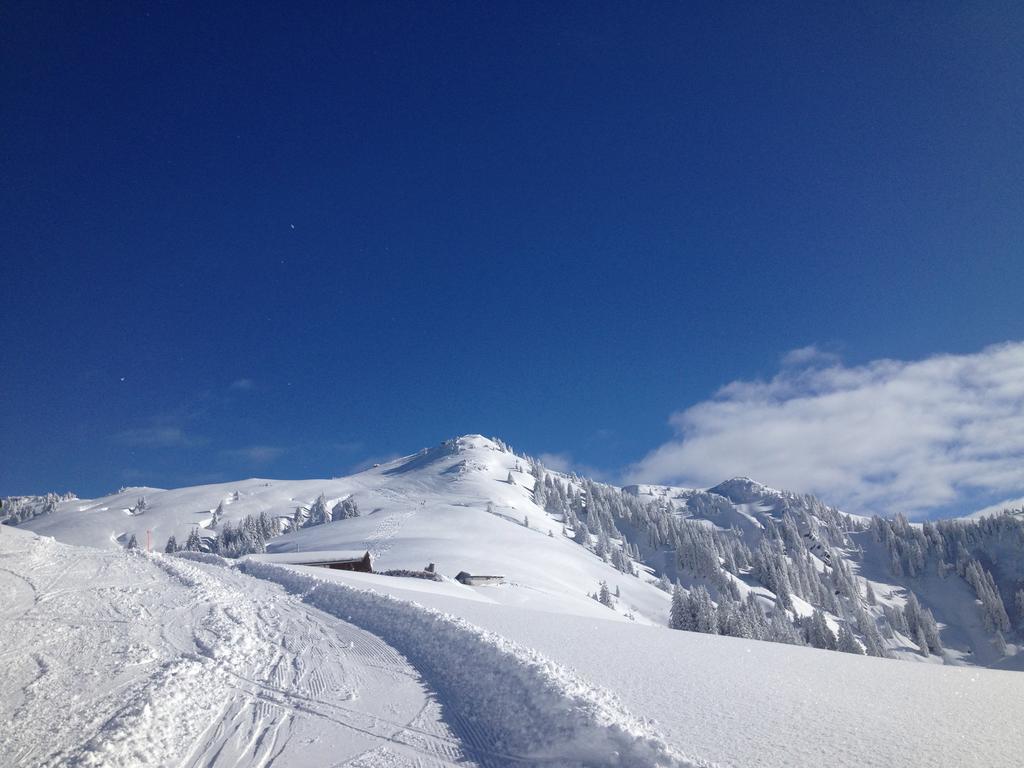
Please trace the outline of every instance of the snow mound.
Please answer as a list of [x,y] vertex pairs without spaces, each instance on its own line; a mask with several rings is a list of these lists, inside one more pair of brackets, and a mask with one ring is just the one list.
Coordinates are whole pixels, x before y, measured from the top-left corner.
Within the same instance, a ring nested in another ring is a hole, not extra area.
[[408,601],[330,581],[289,568],[248,559],[237,566],[246,574],[277,582],[313,606],[369,630],[405,655],[441,695],[455,720],[470,724],[490,745],[489,752],[520,765],[596,766],[642,768],[709,765],[680,756],[648,723],[633,717],[611,693],[593,686],[534,651],[461,619]]

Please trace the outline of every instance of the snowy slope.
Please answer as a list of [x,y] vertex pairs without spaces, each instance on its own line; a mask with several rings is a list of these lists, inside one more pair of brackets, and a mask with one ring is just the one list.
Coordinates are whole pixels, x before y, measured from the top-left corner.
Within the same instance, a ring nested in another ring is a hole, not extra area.
[[5,662],[0,680],[0,705],[8,726],[0,735],[4,765],[196,765],[505,766],[509,765],[682,766],[712,764],[761,766],[1014,765],[1024,742],[1018,723],[1024,714],[1021,675],[962,668],[935,668],[771,644],[630,625],[611,617],[562,616],[490,602],[485,588],[259,563],[259,556],[239,561],[82,549],[6,529],[0,542],[0,586]]
[[[870,583],[874,602],[835,593],[824,619],[833,633],[854,625],[854,608],[885,627],[885,611],[903,611],[911,588],[938,619],[945,648],[924,658],[908,636],[897,631],[883,642],[900,657],[937,662],[1013,666],[1015,634],[1004,654],[988,652],[991,636],[970,586],[958,575],[938,575],[932,562],[912,574],[893,575],[889,552],[865,519],[847,517],[817,501],[738,478],[706,491],[650,485],[619,489],[544,470],[496,441],[470,435],[343,479],[292,481],[258,479],[176,490],[130,489],[98,500],[48,500],[45,513],[0,531],[0,593],[14,609],[0,617],[0,629],[17,664],[0,682],[4,711],[19,724],[1,746],[24,764],[174,762],[161,758],[188,744],[188,764],[254,763],[283,748],[278,764],[302,764],[325,755],[366,755],[350,765],[544,764],[632,765],[872,765],[917,764],[1014,765],[1024,749],[1019,732],[1024,676],[965,667],[909,664],[742,639],[665,630],[671,598],[657,583],[664,576],[727,601],[725,585],[771,614],[779,599],[758,574],[757,553],[773,547],[795,576],[810,569],[827,589],[844,580],[862,592]],[[268,541],[269,553],[230,561],[204,553],[173,556],[124,551],[130,537],[161,551],[169,535],[182,543],[195,528],[208,546],[230,526],[260,513],[279,520],[286,533]],[[283,564],[320,551],[372,552],[376,574],[351,573]],[[1024,559],[991,532],[980,557],[1002,586],[1024,578]],[[298,528],[321,497],[324,508],[356,504],[360,516]],[[43,712],[69,690],[81,689],[82,716],[64,723]],[[535,473],[561,487],[560,503],[535,504]],[[499,585],[467,587],[452,580],[459,571],[503,577]],[[187,711],[166,734],[163,713],[176,712],[190,699],[200,702],[203,718]],[[416,682],[394,695],[365,667]],[[380,570],[421,571],[431,562],[442,581],[382,575]],[[785,617],[809,616],[816,606],[793,593]],[[150,755],[132,741],[139,732],[161,746]],[[50,535],[84,550],[30,537],[27,530]],[[590,597],[603,582],[610,590],[605,606]],[[903,525],[902,547],[923,529]],[[69,647],[52,626],[71,626]],[[58,734],[52,746],[43,737],[47,728]],[[311,728],[331,731],[310,742]],[[704,536],[719,552],[699,549]],[[318,681],[319,668],[335,682]]]
[[70,547],[7,527],[0,532],[0,721],[0,763],[6,766],[94,765],[111,766],[167,765],[204,766],[328,764],[352,759],[351,765],[461,765],[470,751],[442,719],[440,705],[409,663],[377,637],[292,598],[269,583],[250,579],[227,568],[212,568],[176,558]]
[[[362,517],[304,529],[272,541],[269,551],[370,550],[376,569],[421,569],[433,561],[439,572],[453,577],[459,572],[505,575],[510,587],[500,593],[512,604],[543,604],[547,610],[595,616],[608,610],[588,598],[603,580],[621,588],[623,612],[632,611],[637,620],[664,624],[669,596],[639,579],[627,577],[562,535],[562,523],[531,502],[534,478],[524,471],[523,461],[485,437],[468,436],[430,450],[342,479],[297,481],[253,480],[175,490],[133,489],[103,499],[62,502],[57,512],[32,519],[21,526],[69,543],[98,547],[121,547],[133,534],[144,547],[148,530],[155,549],[162,549],[170,534],[183,543],[193,525],[206,530],[216,505],[223,503],[225,523],[263,512],[289,520],[298,505],[309,507],[322,492],[330,505],[352,496],[362,512]],[[144,495],[147,511],[137,517],[127,511]]]
[[[448,579],[461,571],[504,576],[506,583],[489,598],[500,603],[565,614],[608,617],[608,609],[589,598],[604,584],[620,593],[612,617],[640,624],[666,624],[670,596],[652,584],[659,575],[686,587],[707,586],[714,601],[754,597],[770,612],[779,588],[758,571],[756,556],[761,545],[789,532],[789,545],[772,555],[791,571],[787,620],[810,617],[817,607],[833,635],[849,627],[862,649],[870,647],[863,622],[877,623],[874,651],[906,659],[1015,668],[1024,665],[1023,640],[1012,626],[1004,630],[1005,650],[999,646],[965,581],[935,575],[940,564],[933,561],[913,575],[893,572],[890,555],[868,531],[870,520],[840,513],[813,498],[775,490],[747,478],[735,478],[708,490],[639,485],[617,490],[546,470],[541,474],[582,497],[603,488],[619,498],[632,498],[654,523],[659,542],[634,522],[615,516],[610,541],[612,551],[629,543],[637,579],[598,556],[595,536],[585,548],[576,542],[578,518],[595,524],[582,505],[574,516],[564,503],[557,513],[534,504],[535,466],[496,441],[471,434],[343,479],[291,481],[257,479],[172,490],[133,488],[97,500],[50,501],[55,511],[24,521],[21,526],[72,543],[100,547],[121,547],[132,538],[161,550],[170,535],[181,545],[193,528],[208,538],[249,515],[267,514],[291,532],[269,541],[269,551],[369,550],[378,569],[420,570],[431,563]],[[923,657],[919,640],[908,628],[893,627],[885,611],[901,613],[912,590],[934,616],[943,647]],[[716,531],[718,552],[701,567],[676,547],[659,514]],[[995,575],[1009,614],[1014,612],[1014,590],[1024,582],[1024,552],[1017,549],[983,561]],[[292,531],[296,508],[305,515],[321,493],[329,509],[344,499],[357,504],[362,516]],[[847,597],[836,588],[833,557],[856,583],[847,583]],[[866,590],[869,583],[878,599],[872,604],[852,593]],[[738,564],[721,561],[725,545],[738,555]],[[818,584],[792,583],[800,568]],[[219,507],[224,517],[215,529],[214,510]],[[833,588],[839,597],[822,601]]]
[[1024,677],[1017,673],[911,664],[769,643],[634,626],[605,618],[561,617],[491,601],[489,588],[466,589],[455,585],[300,567],[291,569],[300,574],[357,589],[371,589],[454,615],[536,650],[571,669],[591,684],[614,692],[632,715],[649,719],[667,745],[718,764],[744,766],[868,766],[920,765],[1017,766],[1024,747],[1024,732],[1018,725],[1024,715]]

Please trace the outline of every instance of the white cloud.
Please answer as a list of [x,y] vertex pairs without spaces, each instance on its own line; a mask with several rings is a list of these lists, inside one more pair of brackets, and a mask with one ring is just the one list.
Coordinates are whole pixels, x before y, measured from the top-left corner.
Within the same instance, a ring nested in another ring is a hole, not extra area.
[[538,458],[546,468],[566,474],[575,473],[583,477],[587,477],[596,480],[608,480],[608,474],[593,466],[575,461],[570,452],[560,452],[558,453],[541,453]]
[[241,391],[252,391],[255,387],[255,382],[249,378],[241,378],[232,382],[229,388],[232,390]]
[[880,360],[850,368],[810,347],[786,355],[781,371],[769,381],[737,381],[724,386],[713,398],[671,416],[678,437],[652,451],[628,471],[629,480],[708,486],[735,475],[747,475],[773,486],[812,492],[851,511],[918,514],[940,507],[970,511],[980,498],[990,501],[1024,493],[1024,343],[1005,343],[968,355],[942,355],[915,362]]
[[783,356],[781,362],[784,367],[834,364],[839,361],[838,355],[823,351],[814,345],[810,345],[792,350]]
[[541,453],[538,457],[544,466],[557,472],[568,473],[573,471],[571,456],[567,453],[563,452],[561,453]]

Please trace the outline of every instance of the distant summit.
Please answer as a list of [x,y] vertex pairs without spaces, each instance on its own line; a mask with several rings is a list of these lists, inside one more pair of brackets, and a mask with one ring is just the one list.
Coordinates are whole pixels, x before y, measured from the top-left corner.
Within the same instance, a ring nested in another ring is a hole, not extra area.
[[745,476],[739,476],[725,481],[709,489],[709,493],[720,495],[737,504],[746,504],[762,500],[766,496],[777,496],[780,492]]

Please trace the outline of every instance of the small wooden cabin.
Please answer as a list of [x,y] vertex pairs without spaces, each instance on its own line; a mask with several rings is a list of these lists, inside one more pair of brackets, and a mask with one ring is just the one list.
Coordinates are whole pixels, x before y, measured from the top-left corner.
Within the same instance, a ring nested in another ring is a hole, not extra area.
[[279,552],[250,556],[256,559],[266,562],[327,568],[337,570],[355,571],[369,573],[373,573],[371,554],[367,551],[350,551],[326,550],[307,552]]
[[372,563],[370,554],[367,550],[362,556],[357,558],[349,557],[334,558],[318,561],[305,561],[300,564],[311,566],[322,567],[338,570],[354,571],[372,573]]

